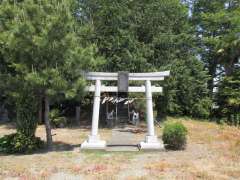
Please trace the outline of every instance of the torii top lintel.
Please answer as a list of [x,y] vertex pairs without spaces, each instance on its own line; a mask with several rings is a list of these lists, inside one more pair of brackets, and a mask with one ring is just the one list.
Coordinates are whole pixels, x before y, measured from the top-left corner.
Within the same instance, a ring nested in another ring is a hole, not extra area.
[[[164,77],[166,77],[170,75],[170,71],[163,71],[161,72],[140,73],[129,73],[129,80],[134,81],[144,81],[148,80],[155,81],[164,80]],[[118,79],[118,73],[114,73],[98,72],[88,72],[84,74],[84,75],[87,80],[102,80],[117,81]]]

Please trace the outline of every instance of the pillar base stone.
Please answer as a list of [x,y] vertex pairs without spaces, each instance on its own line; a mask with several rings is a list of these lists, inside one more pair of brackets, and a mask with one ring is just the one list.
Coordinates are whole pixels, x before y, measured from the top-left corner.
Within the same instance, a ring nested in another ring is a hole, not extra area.
[[150,150],[163,150],[164,148],[163,144],[157,139],[157,136],[146,136],[145,142],[140,142],[140,149],[145,150],[143,149]]
[[88,140],[84,141],[81,145],[81,149],[105,149],[106,147],[106,141],[100,140],[99,136],[98,135],[96,136],[91,136],[91,134],[88,138]]

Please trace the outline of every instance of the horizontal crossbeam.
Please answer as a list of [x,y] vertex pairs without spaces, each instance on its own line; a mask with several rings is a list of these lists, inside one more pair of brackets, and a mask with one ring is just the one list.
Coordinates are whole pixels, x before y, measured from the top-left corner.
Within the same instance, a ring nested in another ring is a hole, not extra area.
[[[102,85],[100,89],[101,89],[101,92],[118,92],[118,87],[116,86],[106,86]],[[145,86],[130,86],[128,90],[128,92],[145,92],[146,89]],[[152,86],[151,88],[152,92],[162,92],[162,87],[160,87]],[[91,92],[95,92],[95,86],[93,85],[89,86],[88,86],[84,89],[87,91]]]
[[[170,75],[170,71],[164,71],[162,72],[141,73],[129,73],[129,80],[148,80],[155,81],[164,80],[164,77],[166,77]],[[85,73],[84,75],[87,80],[106,80],[117,81],[118,79],[118,73],[114,73],[96,72],[87,72],[89,73]]]

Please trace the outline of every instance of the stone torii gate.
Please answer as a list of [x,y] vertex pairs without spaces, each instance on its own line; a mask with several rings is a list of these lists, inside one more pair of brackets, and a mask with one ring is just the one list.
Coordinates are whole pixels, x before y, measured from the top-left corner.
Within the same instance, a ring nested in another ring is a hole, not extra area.
[[[89,72],[85,74],[85,79],[95,81],[95,86],[93,85],[86,87],[86,91],[95,92],[94,99],[93,109],[91,134],[89,135],[88,139],[84,141],[81,145],[81,149],[105,149],[106,145],[106,141],[100,139],[98,132],[99,116],[101,92],[120,92],[121,87],[123,82],[121,79],[125,79],[121,76],[127,76],[127,86],[122,88],[129,92],[145,92],[146,96],[146,100],[147,122],[147,134],[145,140],[139,144],[141,149],[160,149],[164,147],[159,141],[154,131],[153,105],[152,104],[152,92],[162,92],[162,87],[151,86],[151,81],[157,81],[164,80],[164,77],[170,76],[170,71],[162,71],[164,72],[141,73],[129,73],[125,74],[119,73],[113,73],[93,72]],[[107,86],[101,85],[101,81],[119,81],[120,86]],[[128,87],[128,80],[133,81],[145,81],[145,86],[132,86]]]

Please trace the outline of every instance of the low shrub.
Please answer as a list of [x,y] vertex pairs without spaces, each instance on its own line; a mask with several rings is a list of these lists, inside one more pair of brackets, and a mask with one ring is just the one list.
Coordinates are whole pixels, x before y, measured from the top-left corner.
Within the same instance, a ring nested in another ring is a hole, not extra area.
[[62,128],[66,126],[67,125],[67,121],[65,117],[64,116],[60,116],[60,113],[58,109],[54,109],[50,111],[49,116],[50,121],[52,126],[56,128]]
[[21,133],[13,133],[13,134],[2,136],[4,137],[0,138],[0,152],[7,153],[30,153],[34,151],[43,147],[44,143],[39,137],[34,137],[36,136],[31,137],[27,137],[27,136]]
[[176,150],[180,150],[185,149],[187,138],[187,130],[185,126],[180,122],[167,122],[164,127],[163,132],[162,140],[163,140],[165,148],[167,149]]
[[54,127],[58,128],[62,128],[66,126],[67,122],[66,118],[64,117],[59,117],[55,118],[51,121]]

